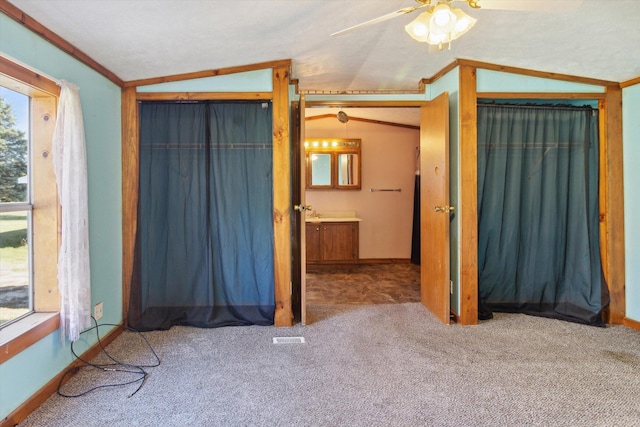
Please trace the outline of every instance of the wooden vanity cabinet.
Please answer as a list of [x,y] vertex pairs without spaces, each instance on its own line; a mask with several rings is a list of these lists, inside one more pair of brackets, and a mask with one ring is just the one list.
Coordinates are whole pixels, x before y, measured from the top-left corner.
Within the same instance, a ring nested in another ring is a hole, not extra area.
[[358,263],[359,257],[359,226],[358,222],[317,222],[315,223],[306,223],[306,256],[308,264],[353,264]]
[[320,237],[321,223],[306,223],[306,259],[307,263],[316,263],[321,260]]

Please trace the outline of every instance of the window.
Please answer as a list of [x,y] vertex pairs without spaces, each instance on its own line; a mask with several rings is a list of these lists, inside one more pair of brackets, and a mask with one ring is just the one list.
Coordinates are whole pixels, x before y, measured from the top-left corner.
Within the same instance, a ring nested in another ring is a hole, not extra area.
[[14,355],[56,328],[58,324],[59,295],[57,286],[58,226],[59,209],[51,148],[59,89],[53,82],[0,56],[0,363]]
[[0,327],[32,311],[33,304],[32,295],[31,252],[30,252],[32,212],[31,193],[29,189],[29,97],[4,87],[0,85]]

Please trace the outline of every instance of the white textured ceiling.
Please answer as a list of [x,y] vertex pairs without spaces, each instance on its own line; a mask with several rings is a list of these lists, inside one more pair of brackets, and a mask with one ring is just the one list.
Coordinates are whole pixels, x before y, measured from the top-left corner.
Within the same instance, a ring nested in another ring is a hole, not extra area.
[[[455,4],[479,20],[473,29],[453,44],[451,50],[429,53],[428,47],[411,39],[404,31],[404,26],[417,16],[416,12],[338,37],[329,37],[331,33],[404,7],[417,5],[411,0],[10,0],[14,5],[81,50],[125,81],[291,58],[293,65],[293,77],[299,79],[299,87],[304,90],[416,90],[420,79],[430,77],[457,58],[462,58],[529,69],[615,81],[624,81],[640,76],[640,0],[586,0],[573,12],[558,13],[471,9],[464,3]],[[546,8],[572,0],[508,0],[534,2]]]

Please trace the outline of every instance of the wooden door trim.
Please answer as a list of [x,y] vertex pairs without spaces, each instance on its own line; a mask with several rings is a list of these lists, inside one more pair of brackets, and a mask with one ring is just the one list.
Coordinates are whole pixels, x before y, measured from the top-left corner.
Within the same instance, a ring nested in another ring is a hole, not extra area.
[[274,326],[291,326],[293,322],[293,316],[291,291],[292,282],[291,277],[291,165],[289,123],[289,96],[288,92],[289,76],[289,66],[280,66],[272,70],[273,82],[273,211],[274,245],[274,283],[275,303]]
[[460,121],[459,152],[460,182],[459,197],[460,205],[458,211],[460,218],[460,251],[459,255],[460,265],[460,274],[459,293],[460,303],[459,322],[464,325],[474,325],[478,323],[478,235],[477,178],[477,109],[476,68],[462,64],[459,70],[459,95]]
[[130,300],[130,295],[134,258],[135,244],[137,228],[137,214],[139,187],[139,112],[135,88],[127,88],[122,90],[122,203],[122,316],[124,325],[128,325],[128,316]]
[[623,159],[622,142],[622,90],[618,87],[606,87],[606,99],[599,101],[600,149],[599,211],[600,215],[601,256],[604,276],[609,290],[610,304],[605,314],[605,322],[613,324],[622,324],[626,313],[625,272],[624,195]]

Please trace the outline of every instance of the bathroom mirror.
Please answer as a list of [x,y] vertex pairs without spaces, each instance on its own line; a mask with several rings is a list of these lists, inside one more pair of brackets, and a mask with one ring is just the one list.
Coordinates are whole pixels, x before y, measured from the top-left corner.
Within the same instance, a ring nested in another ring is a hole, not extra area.
[[331,174],[331,154],[327,153],[312,152],[310,161],[311,181],[312,185],[319,187],[331,187],[332,183]]
[[329,189],[352,190],[361,188],[361,154],[360,150],[361,140],[355,139],[319,138],[321,139],[309,139],[305,141],[307,189]]
[[359,155],[354,153],[338,153],[337,156],[338,178],[338,187],[347,186],[359,186]]

